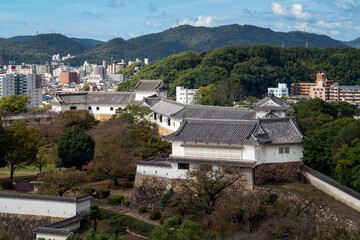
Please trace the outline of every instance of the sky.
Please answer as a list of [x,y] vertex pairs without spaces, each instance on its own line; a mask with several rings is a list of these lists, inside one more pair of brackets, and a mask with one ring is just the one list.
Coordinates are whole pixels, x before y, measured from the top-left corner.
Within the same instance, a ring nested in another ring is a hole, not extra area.
[[160,32],[170,28],[185,24],[196,26],[214,27],[228,24],[251,25],[270,28],[274,31],[286,32],[291,31],[304,31],[327,35],[335,39],[347,41],[360,37],[360,9],[358,0],[290,0],[277,1],[255,0],[129,0],[0,0],[0,37],[5,38],[21,35],[33,35],[37,33],[60,33],[69,37],[90,38],[106,41],[118,37],[128,39],[146,34]]

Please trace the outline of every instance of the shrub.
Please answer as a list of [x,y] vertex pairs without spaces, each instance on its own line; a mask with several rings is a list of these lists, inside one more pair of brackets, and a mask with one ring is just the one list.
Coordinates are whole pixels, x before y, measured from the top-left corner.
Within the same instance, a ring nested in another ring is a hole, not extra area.
[[103,198],[105,198],[109,197],[110,193],[110,189],[101,189],[100,191],[102,192],[103,196]]
[[152,210],[149,214],[149,218],[152,220],[157,220],[161,218],[161,212],[157,210]]
[[142,214],[147,212],[146,207],[139,207],[138,209],[138,213],[141,214]]
[[266,202],[266,203],[270,204],[274,204],[277,200],[278,199],[278,195],[276,194],[270,194],[267,199]]
[[126,179],[130,182],[135,180],[135,174],[132,172],[128,172],[126,175]]
[[83,192],[86,194],[90,194],[88,195],[94,196],[95,195],[94,192],[95,194],[95,189],[91,187],[87,187],[83,189]]
[[127,209],[130,205],[130,201],[131,202],[130,198],[125,197],[124,201],[124,205]]
[[160,204],[162,208],[166,207],[171,201],[171,197],[173,196],[174,192],[172,188],[171,188],[168,193],[164,194],[160,201]]
[[124,188],[133,188],[133,183],[129,182],[125,182],[123,185]]
[[12,186],[12,182],[2,182],[1,185],[2,189],[7,190],[12,189],[13,185]]
[[168,217],[169,219],[169,216],[165,215],[163,216],[161,216],[160,221],[161,226]]
[[112,195],[108,197],[107,200],[108,204],[114,205],[121,204],[122,199],[124,199],[124,196],[122,195]]

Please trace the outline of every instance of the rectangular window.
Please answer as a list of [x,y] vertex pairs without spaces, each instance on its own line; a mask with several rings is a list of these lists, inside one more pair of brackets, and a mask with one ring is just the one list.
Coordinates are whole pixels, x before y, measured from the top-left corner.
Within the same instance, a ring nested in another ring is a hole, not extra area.
[[163,119],[162,115],[160,115],[159,120],[161,123]]
[[189,164],[182,163],[178,163],[178,169],[183,170],[189,170]]
[[88,110],[91,111],[92,109],[91,105],[90,107],[89,105]]
[[168,117],[167,122],[168,126],[171,126],[171,119],[169,118]]
[[70,106],[70,110],[76,110],[78,108],[75,106]]
[[110,107],[110,111],[113,111],[115,109],[112,107]]
[[290,152],[290,147],[280,147],[279,150],[279,154],[289,154]]
[[100,110],[100,108],[98,107],[96,107],[96,110]]
[[154,111],[153,116],[154,120],[157,120],[157,115]]

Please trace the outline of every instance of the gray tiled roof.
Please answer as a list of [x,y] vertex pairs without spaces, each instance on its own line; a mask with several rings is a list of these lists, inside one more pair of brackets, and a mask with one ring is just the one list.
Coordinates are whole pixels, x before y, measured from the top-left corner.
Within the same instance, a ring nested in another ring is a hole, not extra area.
[[177,102],[165,99],[161,99],[161,100],[150,108],[153,112],[169,117],[178,112],[184,108],[185,108],[185,105]]
[[68,104],[66,105],[75,104],[82,104],[80,103],[87,104],[119,104],[121,105],[134,104],[140,101],[135,101],[135,93],[131,92],[89,92],[87,93],[78,93],[64,94],[60,94],[56,96],[57,101],[61,104]]
[[252,144],[260,142],[270,144],[289,144],[300,143],[304,137],[298,128],[293,118],[280,118],[276,119],[239,120],[216,120],[194,119],[188,119],[182,123],[179,129],[175,132],[169,135],[163,137],[164,140],[189,142],[208,143],[244,144]]
[[[243,160],[234,161],[226,160],[208,159],[192,158],[172,157],[168,157],[170,158],[155,158],[143,161],[140,161],[135,164],[139,165],[161,166],[167,164],[171,166],[171,165],[167,163],[179,163],[200,164],[205,164],[220,165],[229,166],[244,167],[248,167],[252,168],[256,165],[256,161]],[[149,162],[148,161],[153,163],[150,165],[151,164],[147,164],[144,162]]]
[[32,199],[49,201],[66,202],[80,202],[88,200],[92,198],[90,195],[86,195],[76,198],[72,197],[68,197],[50,196],[46,195],[28,194],[10,193],[4,192],[0,192],[0,198],[4,198],[25,199]]
[[68,229],[60,229],[45,227],[40,227],[36,228],[32,231],[35,233],[49,234],[59,236],[68,236],[72,234],[72,232]]
[[138,161],[134,164],[136,165],[140,165],[151,166],[155,166],[169,168],[173,167],[169,164],[165,162],[164,162],[162,158],[154,158],[145,160]]
[[219,107],[215,106],[195,105],[187,105],[173,101],[165,99],[161,99],[151,107],[152,111],[168,117],[176,118],[181,119],[228,119],[233,120],[248,119],[255,119],[255,112],[238,108],[232,107]]
[[137,91],[157,91],[161,90],[165,91],[170,89],[164,84],[163,80],[139,80],[139,81],[136,86],[132,89],[130,90]]
[[48,225],[45,227],[52,228],[61,228],[68,225],[73,223],[76,222],[80,221],[84,218],[78,215],[75,216],[61,221],[59,221]]
[[253,104],[250,108],[250,109],[258,112],[259,111],[270,111],[272,110],[285,111],[289,110],[291,108],[291,104],[284,101],[278,98],[272,94],[269,94],[269,96],[265,98],[260,101]]
[[183,109],[176,113],[171,116],[175,118],[186,119],[228,119],[236,120],[245,119],[249,120],[251,119],[255,119],[255,112],[234,107],[218,107],[214,106],[194,105],[186,105]]

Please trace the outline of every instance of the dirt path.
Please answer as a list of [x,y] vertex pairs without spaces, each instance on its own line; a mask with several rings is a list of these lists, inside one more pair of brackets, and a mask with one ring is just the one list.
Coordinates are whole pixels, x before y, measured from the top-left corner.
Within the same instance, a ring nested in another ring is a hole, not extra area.
[[98,200],[92,200],[92,203],[96,204],[100,207],[98,208],[103,208],[114,212],[119,213],[133,217],[137,219],[153,225],[155,226],[159,226],[159,223],[158,223],[147,218],[127,208],[117,205],[110,205]]

